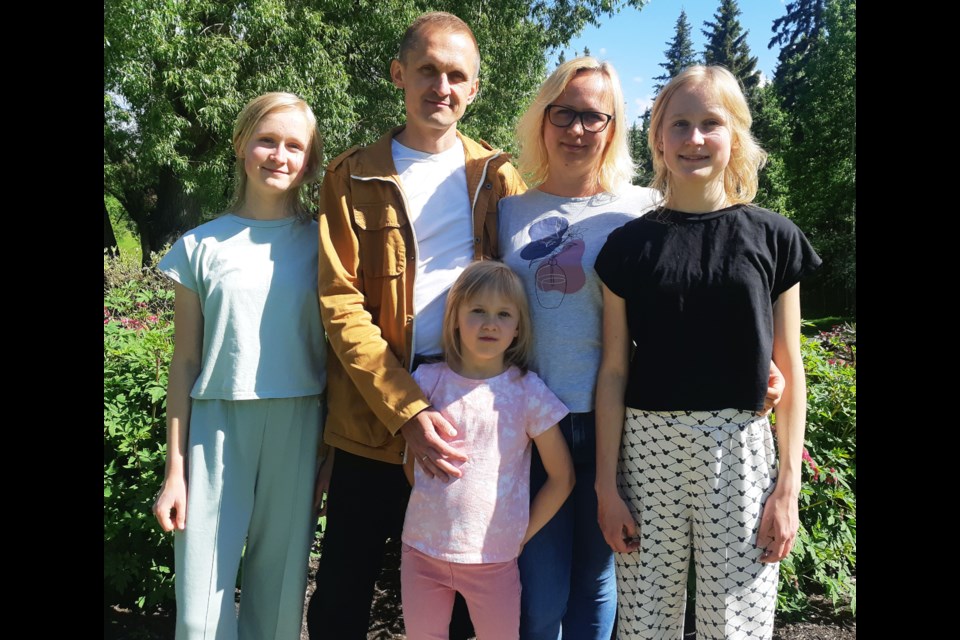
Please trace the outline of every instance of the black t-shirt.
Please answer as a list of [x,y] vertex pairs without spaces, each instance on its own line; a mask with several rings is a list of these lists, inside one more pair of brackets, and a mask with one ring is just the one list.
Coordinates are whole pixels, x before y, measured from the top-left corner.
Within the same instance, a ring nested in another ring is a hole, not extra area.
[[766,393],[773,342],[773,301],[822,263],[799,228],[783,216],[752,205],[737,205],[706,214],[687,214],[666,209],[656,210],[612,232],[596,260],[595,269],[609,290],[625,299],[630,336],[637,346],[631,362],[625,397],[627,407],[649,410],[714,410],[728,408],[761,411]]

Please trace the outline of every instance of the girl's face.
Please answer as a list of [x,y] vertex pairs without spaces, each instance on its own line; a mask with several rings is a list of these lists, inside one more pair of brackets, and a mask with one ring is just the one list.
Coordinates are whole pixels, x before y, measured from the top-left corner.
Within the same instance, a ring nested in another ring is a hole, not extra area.
[[456,316],[456,327],[459,331],[461,356],[463,367],[473,373],[483,373],[495,376],[504,370],[504,354],[519,333],[519,312],[516,304],[496,291],[484,291],[459,305]]
[[[580,117],[575,117],[568,127],[559,127],[551,123],[549,113],[544,115],[543,136],[550,172],[574,172],[580,174],[587,172],[598,172],[605,149],[617,123],[610,121],[602,131],[596,133],[585,130]],[[605,77],[600,72],[581,72],[570,81],[564,90],[552,103],[554,109],[568,109],[578,112],[593,112],[611,115],[614,111],[613,102],[608,90]]]
[[671,186],[679,190],[695,189],[702,190],[719,181],[722,189],[724,172],[730,160],[732,140],[732,135],[726,111],[707,86],[690,83],[677,90],[666,105],[658,145],[670,174]]
[[289,190],[298,186],[307,170],[307,154],[311,131],[305,115],[299,109],[285,109],[270,113],[260,120],[244,147],[241,157],[244,161],[244,168],[247,178],[246,195],[249,202],[252,196],[269,197],[283,196]]

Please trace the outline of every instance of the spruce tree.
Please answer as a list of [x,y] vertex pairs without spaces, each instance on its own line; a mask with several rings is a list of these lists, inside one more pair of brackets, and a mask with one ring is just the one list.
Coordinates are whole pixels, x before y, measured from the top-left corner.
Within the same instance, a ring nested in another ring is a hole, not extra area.
[[648,138],[651,116],[651,109],[647,108],[642,117],[640,126],[635,121],[628,131],[628,139],[631,156],[636,166],[636,172],[632,181],[633,185],[648,186],[654,177],[652,157],[648,144]]
[[741,82],[748,94],[760,83],[760,73],[756,68],[758,58],[751,55],[746,39],[748,32],[743,30],[738,18],[741,13],[736,0],[721,0],[718,10],[714,17],[715,22],[704,22],[707,28],[701,31],[708,38],[704,54],[704,63],[710,65],[723,65],[733,73]]
[[799,88],[806,78],[806,67],[823,35],[826,0],[794,0],[786,3],[786,14],[773,22],[772,29],[775,34],[768,44],[768,49],[778,44],[781,48],[778,57],[778,66],[774,75],[774,80],[784,105],[788,110],[793,108]]
[[681,10],[675,26],[675,34],[664,53],[667,61],[659,64],[666,72],[662,75],[655,77],[654,92],[658,93],[667,83],[681,71],[687,67],[696,64],[698,60],[695,54],[691,37],[691,28],[685,11]]

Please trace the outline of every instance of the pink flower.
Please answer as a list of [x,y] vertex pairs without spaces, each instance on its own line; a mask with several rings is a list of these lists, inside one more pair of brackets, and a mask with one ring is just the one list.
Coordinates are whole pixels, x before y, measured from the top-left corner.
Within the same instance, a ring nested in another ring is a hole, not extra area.
[[140,320],[132,318],[127,318],[125,317],[120,320],[121,325],[125,328],[135,330],[141,330],[147,327],[143,324]]
[[804,446],[802,453],[802,458],[807,464],[813,473],[813,480],[819,480],[820,472],[820,468],[812,458],[806,448]]
[[137,307],[142,309],[147,307],[147,303],[142,301],[140,301],[136,303],[136,305]]
[[146,319],[148,323],[155,324],[158,322],[158,316],[154,315],[149,315]]

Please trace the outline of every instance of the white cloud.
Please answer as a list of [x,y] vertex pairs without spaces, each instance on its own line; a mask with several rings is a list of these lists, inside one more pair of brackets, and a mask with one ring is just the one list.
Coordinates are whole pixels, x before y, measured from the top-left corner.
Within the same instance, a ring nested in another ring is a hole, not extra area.
[[631,79],[636,83],[642,83],[644,80],[645,79],[641,76],[635,76]]
[[605,56],[607,52],[607,50],[605,47],[601,47],[599,51],[599,52],[601,56]]
[[641,116],[644,111],[652,106],[654,98],[653,96],[648,96],[645,98],[635,98],[634,101],[636,107]]

